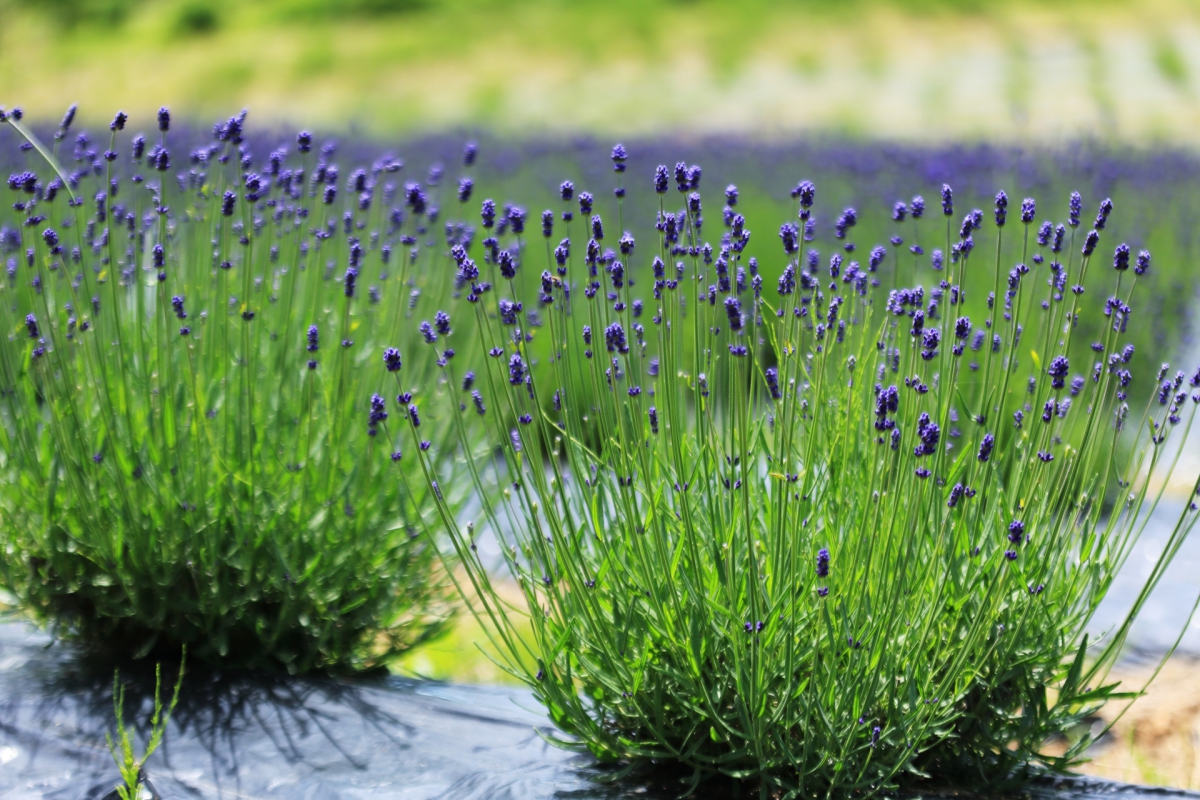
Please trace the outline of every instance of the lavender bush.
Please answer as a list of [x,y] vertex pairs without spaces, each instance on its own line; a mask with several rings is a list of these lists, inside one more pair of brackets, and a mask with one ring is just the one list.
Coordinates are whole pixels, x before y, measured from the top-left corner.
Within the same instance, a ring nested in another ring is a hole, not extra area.
[[[519,275],[494,247],[481,268],[465,251],[456,251],[457,273],[476,323],[478,360],[445,364],[441,391],[420,411],[459,435],[417,455],[429,487],[444,486],[449,447],[474,483],[482,507],[468,520],[435,493],[439,525],[448,530],[465,570],[464,587],[499,662],[530,687],[570,745],[631,769],[674,763],[700,780],[716,772],[792,798],[843,791],[875,792],[926,778],[975,787],[1023,780],[1037,769],[1065,770],[1078,762],[1094,735],[1080,723],[1110,699],[1128,696],[1104,679],[1137,612],[1198,515],[1195,498],[1188,500],[1129,620],[1098,643],[1082,633],[1176,466],[1164,444],[1190,429],[1200,397],[1200,373],[1142,364],[1128,338],[1137,285],[1154,267],[1150,254],[1107,239],[1111,200],[1085,215],[1080,195],[1055,199],[1054,218],[1031,198],[1015,203],[1000,191],[987,212],[956,207],[952,189],[891,206],[892,244],[857,249],[858,210],[845,208],[816,227],[816,188],[806,180],[793,190],[795,218],[778,228],[778,246],[748,257],[752,222],[739,213],[738,187],[704,195],[701,168],[683,163],[639,177],[630,195],[655,193],[658,209],[650,242],[626,231],[626,151],[613,150],[617,200],[606,208],[564,183],[561,210],[548,210],[545,255],[530,246],[523,260],[546,259],[540,279]],[[506,604],[475,549],[484,534],[497,537],[527,607]],[[1135,370],[1148,389],[1149,402],[1131,405]],[[561,241],[551,224],[580,216]],[[412,410],[411,445],[423,435]],[[1103,298],[1085,291],[1103,281]]]
[[[437,305],[452,292],[452,276],[418,240],[436,223],[439,174],[424,183],[396,183],[401,162],[391,158],[339,173],[333,145],[316,150],[307,132],[260,160],[244,145],[244,113],[215,126],[212,139],[185,153],[174,146],[168,109],[159,111],[154,135],[128,137],[124,112],[114,117],[106,141],[94,148],[85,134],[70,140],[73,108],[46,147],[23,124],[18,110],[2,116],[25,140],[25,166],[8,177],[16,224],[4,227],[7,267],[0,318],[0,513],[4,530],[0,582],[33,617],[92,645],[137,654],[186,646],[204,662],[303,670],[374,666],[443,630],[452,606],[439,568],[439,538],[424,535],[420,512],[430,499],[425,483],[406,480],[415,454],[387,436],[387,412],[368,403],[377,370],[394,372],[407,392],[421,392],[453,354],[454,331]],[[452,432],[429,429],[426,436],[439,443]],[[445,503],[462,498],[448,479]],[[437,349],[410,346],[437,338]],[[412,353],[402,364],[395,344]]]

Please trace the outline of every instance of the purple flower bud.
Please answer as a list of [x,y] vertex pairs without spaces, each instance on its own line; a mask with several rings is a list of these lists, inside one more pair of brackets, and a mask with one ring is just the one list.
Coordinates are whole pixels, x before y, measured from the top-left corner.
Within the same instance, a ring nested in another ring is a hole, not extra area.
[[524,384],[526,375],[526,367],[524,362],[519,354],[514,353],[510,359],[509,364],[509,380],[510,384],[516,386]]
[[660,165],[656,167],[654,177],[654,188],[656,193],[661,195],[666,193],[669,187],[669,175],[666,165]]
[[627,152],[624,146],[618,143],[613,148],[611,154],[611,159],[614,165],[614,171],[619,173],[625,171],[627,157]]
[[821,548],[818,552],[816,562],[816,573],[819,578],[824,578],[828,576],[829,572],[830,558],[830,554],[828,548]]
[[1151,259],[1151,253],[1147,250],[1141,250],[1136,258],[1134,271],[1136,275],[1144,275],[1150,267]]
[[743,320],[739,301],[736,297],[730,296],[725,299],[725,307],[731,331],[740,331],[743,326]]
[[1130,249],[1127,244],[1123,243],[1116,247],[1114,254],[1114,262],[1113,260],[1114,269],[1120,272],[1126,271],[1129,267]]
[[925,202],[922,196],[916,194],[910,202],[910,212],[913,220],[922,219],[925,207]]

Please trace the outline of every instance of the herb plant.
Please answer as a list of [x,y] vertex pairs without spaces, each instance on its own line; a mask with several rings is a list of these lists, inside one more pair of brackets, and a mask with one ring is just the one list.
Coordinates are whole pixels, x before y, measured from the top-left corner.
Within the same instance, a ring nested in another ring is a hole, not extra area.
[[418,534],[419,509],[429,500],[426,486],[404,480],[414,455],[377,433],[383,416],[367,424],[368,400],[385,363],[412,393],[437,376],[437,361],[453,358],[453,347],[415,349],[403,365],[394,346],[422,340],[416,319],[435,320],[427,335],[449,343],[449,321],[434,305],[450,291],[448,272],[427,267],[434,255],[417,240],[436,222],[439,175],[397,187],[401,161],[385,156],[367,168],[339,171],[332,142],[316,151],[308,132],[258,162],[244,141],[245,113],[214,126],[213,137],[185,154],[172,138],[170,112],[159,111],[155,135],[126,137],[127,115],[118,113],[102,143],[78,134],[71,145],[72,107],[48,147],[26,128],[17,109],[2,117],[27,140],[25,169],[9,175],[17,225],[4,228],[8,270],[0,288],[0,519],[4,529],[0,581],[35,618],[93,646],[140,654],[184,644],[205,663],[304,670],[372,667],[440,632],[451,613],[435,540]]
[[147,742],[141,756],[137,755],[132,735],[124,720],[125,687],[120,684],[119,672],[114,674],[113,701],[117,732],[116,744],[106,733],[106,740],[113,759],[121,773],[123,785],[116,788],[117,795],[123,800],[139,800],[142,796],[143,771],[146,763],[162,742],[171,717],[178,703],[184,674],[185,649],[182,656],[178,675],[171,700],[165,710],[160,698],[161,682],[161,664],[156,665],[153,710],[150,720],[150,730]]
[[[584,197],[581,238],[553,245],[547,211],[546,267],[528,284],[488,253],[482,269],[461,252],[457,277],[469,292],[482,358],[468,373],[446,364],[439,417],[461,437],[454,448],[482,503],[469,521],[438,497],[435,529],[448,528],[495,658],[534,691],[570,744],[631,769],[675,763],[698,780],[717,772],[790,797],[878,791],[927,778],[974,787],[1024,780],[1035,769],[1065,770],[1078,763],[1092,738],[1080,722],[1121,691],[1104,680],[1133,619],[1198,515],[1194,498],[1187,502],[1129,620],[1097,644],[1084,629],[1158,502],[1177,458],[1163,444],[1190,429],[1200,397],[1200,373],[1141,367],[1127,338],[1138,280],[1151,269],[1151,254],[1102,240],[1113,204],[1106,200],[1089,226],[1078,193],[1064,203],[1062,225],[1040,217],[1033,198],[1012,209],[1003,191],[990,211],[956,209],[949,185],[929,203],[919,196],[892,206],[892,244],[860,252],[853,241],[859,213],[848,207],[817,228],[815,186],[802,181],[793,192],[797,220],[781,225],[775,258],[747,258],[751,222],[738,213],[738,189],[727,187],[717,233],[705,217],[700,168],[681,163],[652,176],[659,206],[649,247],[625,230],[623,181],[607,218]],[[526,608],[506,604],[475,549],[482,535],[496,536]],[[447,455],[418,452],[429,486],[443,485]],[[1148,404],[1130,407],[1134,371],[1155,382]],[[1102,269],[1110,274],[1107,300],[1084,292]],[[627,153],[613,149],[614,172],[624,178]],[[572,212],[574,186],[562,187]]]

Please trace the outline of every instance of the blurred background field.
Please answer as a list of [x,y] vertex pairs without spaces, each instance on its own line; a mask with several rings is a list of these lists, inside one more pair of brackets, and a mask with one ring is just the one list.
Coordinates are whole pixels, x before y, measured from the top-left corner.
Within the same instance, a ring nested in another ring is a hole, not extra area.
[[[749,181],[749,203],[773,226],[783,219],[772,207],[803,174],[770,174],[747,152],[747,142],[899,142],[892,156],[913,159],[929,146],[962,146],[951,165],[979,164],[963,206],[1000,188],[1037,190],[1038,197],[1066,206],[1030,168],[986,166],[1000,144],[1007,159],[1025,147],[1067,164],[1090,208],[1111,192],[1137,241],[1155,250],[1156,305],[1140,318],[1163,359],[1200,353],[1188,335],[1184,308],[1197,306],[1195,229],[1200,207],[1188,199],[1200,135],[1200,0],[1172,0],[602,0],[0,0],[0,105],[21,106],[35,123],[54,124],[69,103],[80,102],[80,126],[99,130],[119,107],[133,113],[133,129],[151,129],[153,110],[169,104],[176,119],[202,126],[248,107],[255,128],[297,129],[390,143],[419,170],[438,158],[452,165],[466,132],[483,136],[486,167],[530,190],[513,199],[535,205],[548,198],[562,177],[608,192],[604,148],[620,137],[630,145],[637,177],[657,158],[670,164],[680,144],[702,147],[708,185]],[[1173,658],[1158,687],[1117,726],[1086,771],[1119,780],[1200,787],[1200,664],[1190,656]],[[401,671],[456,681],[505,682],[506,676],[474,647],[482,631],[467,617],[449,635],[403,660]],[[878,165],[856,150],[842,152],[855,182],[821,185],[830,204],[858,202],[880,216],[891,201],[921,190],[932,203],[937,184],[961,176],[922,164],[924,180],[918,187],[881,178]],[[1193,599],[1200,547],[1190,550],[1160,607],[1174,612]],[[1145,648],[1162,653],[1182,620],[1167,613],[1143,627]],[[537,173],[519,173],[541,141],[555,154]],[[1200,626],[1192,625],[1184,649],[1200,654]],[[836,152],[827,149],[794,156],[797,167]],[[1122,674],[1143,678],[1145,663],[1130,661]],[[1112,171],[1133,161],[1146,167],[1135,175]],[[1194,474],[1200,447],[1192,447],[1187,474]],[[761,239],[776,249],[773,230],[764,228]],[[875,146],[872,158],[887,158],[889,151]],[[579,141],[574,155],[561,141]]]
[[735,132],[778,138],[815,131],[919,141],[980,140],[1055,142],[1081,138],[1194,144],[1200,136],[1200,3],[1185,0],[751,0],[247,0],[0,0],[0,82],[8,103],[19,103],[36,116],[58,115],[69,102],[87,100],[84,113],[99,121],[119,105],[134,113],[169,104],[202,121],[248,106],[261,118],[378,134],[480,127],[508,133],[551,131],[605,134]]

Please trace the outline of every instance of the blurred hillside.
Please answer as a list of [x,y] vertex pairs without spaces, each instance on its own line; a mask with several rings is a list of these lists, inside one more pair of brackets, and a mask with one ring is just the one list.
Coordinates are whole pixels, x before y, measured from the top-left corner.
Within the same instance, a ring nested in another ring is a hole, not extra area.
[[21,105],[37,117],[56,118],[69,102],[80,101],[85,118],[105,121],[118,106],[140,115],[164,103],[203,121],[248,105],[259,118],[377,133],[464,127],[598,133],[747,132],[770,137],[814,130],[914,140],[1058,141],[1092,136],[1123,141],[1192,143],[1200,139],[1200,5],[1192,0],[1013,0],[1001,3],[977,0],[354,0],[0,0],[0,104]]

